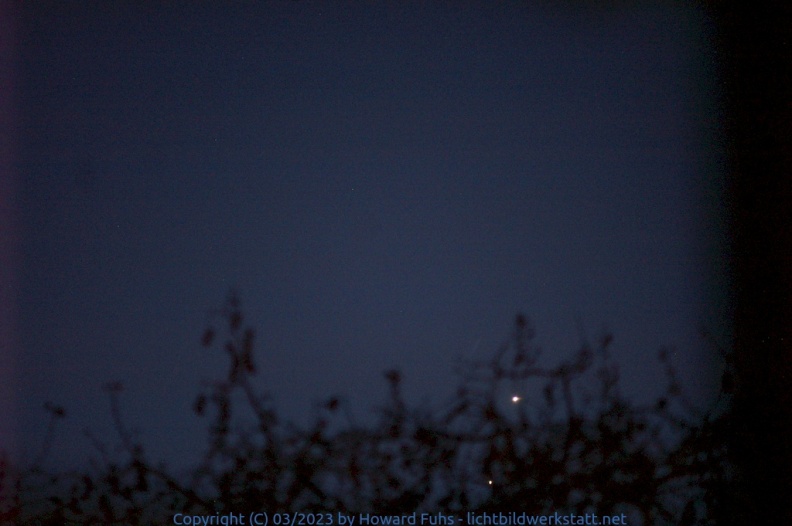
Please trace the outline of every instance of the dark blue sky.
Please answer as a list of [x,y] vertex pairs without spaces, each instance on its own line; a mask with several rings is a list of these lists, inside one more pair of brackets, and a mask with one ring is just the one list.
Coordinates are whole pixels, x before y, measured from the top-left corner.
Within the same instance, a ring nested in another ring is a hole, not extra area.
[[83,427],[111,439],[109,407],[101,385],[115,379],[125,383],[124,411],[158,458],[181,464],[205,441],[189,407],[202,382],[214,377],[225,358],[198,345],[210,309],[221,306],[230,287],[237,289],[257,334],[262,382],[287,416],[300,420],[320,397],[342,393],[362,419],[387,391],[381,371],[399,366],[411,400],[442,400],[456,383],[451,368],[457,356],[485,356],[508,336],[515,313],[524,312],[533,320],[549,361],[571,354],[584,336],[595,337],[606,327],[615,333],[614,350],[629,392],[638,397],[657,394],[662,370],[653,360],[660,346],[673,344],[688,387],[699,398],[712,388],[712,352],[697,334],[702,324],[726,338],[725,235],[720,226],[721,154],[717,146],[718,93],[706,16],[673,3],[604,9],[477,4],[399,3],[384,5],[272,2],[255,7],[81,4],[25,5],[18,24],[16,193],[12,198],[17,226],[16,323],[13,348],[16,401],[15,432],[27,459],[45,430],[44,401],[60,402],[69,412],[53,451],[53,463],[90,454]]

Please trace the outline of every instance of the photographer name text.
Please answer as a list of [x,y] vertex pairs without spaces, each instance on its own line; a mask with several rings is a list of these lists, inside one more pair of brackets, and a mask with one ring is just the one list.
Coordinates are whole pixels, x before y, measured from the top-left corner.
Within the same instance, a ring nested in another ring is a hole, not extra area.
[[496,512],[480,513],[468,512],[463,515],[457,515],[437,513],[416,513],[398,515],[327,513],[276,513],[254,512],[246,515],[241,513],[230,513],[210,515],[199,515],[177,514],[173,516],[173,524],[179,526],[229,526],[233,525],[258,526],[612,526],[627,526],[625,514],[609,515],[562,513],[557,512],[549,514],[529,514],[522,512]]

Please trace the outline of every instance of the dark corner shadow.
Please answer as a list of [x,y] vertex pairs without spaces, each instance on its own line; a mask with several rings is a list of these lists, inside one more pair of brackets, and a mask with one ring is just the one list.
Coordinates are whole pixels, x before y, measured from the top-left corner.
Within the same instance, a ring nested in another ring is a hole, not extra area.
[[739,380],[735,400],[732,446],[738,464],[744,475],[741,496],[733,505],[735,525],[749,522],[785,524],[792,522],[792,400],[792,271],[792,101],[792,6],[781,2],[754,4],[731,1],[710,3],[717,22],[721,77],[726,93],[724,119],[729,181],[735,312],[735,357]]

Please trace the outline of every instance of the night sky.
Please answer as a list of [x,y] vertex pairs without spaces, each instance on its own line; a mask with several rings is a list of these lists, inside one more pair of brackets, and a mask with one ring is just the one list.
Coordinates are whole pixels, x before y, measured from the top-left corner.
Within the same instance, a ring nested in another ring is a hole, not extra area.
[[5,258],[16,270],[4,273],[5,304],[17,305],[3,318],[3,374],[16,396],[4,397],[1,439],[26,460],[35,456],[46,429],[45,401],[62,404],[69,414],[59,429],[50,464],[79,463],[94,453],[82,429],[113,442],[106,382],[123,382],[122,410],[157,459],[184,466],[204,446],[203,425],[189,410],[200,385],[222,373],[226,357],[199,344],[209,316],[234,288],[257,335],[261,383],[287,417],[307,422],[318,399],[342,394],[361,421],[385,398],[384,369],[401,368],[409,400],[439,403],[454,391],[453,365],[460,358],[485,357],[509,336],[514,315],[523,311],[532,321],[549,364],[571,354],[583,340],[612,330],[614,356],[622,367],[626,391],[638,400],[659,394],[663,370],[654,360],[661,346],[672,346],[687,389],[699,401],[712,394],[716,354],[700,336],[702,326],[724,341],[729,336],[722,198],[722,153],[718,146],[718,87],[710,23],[704,13],[669,2],[596,9],[569,3],[550,5],[421,2],[337,3],[300,1],[251,4],[26,3],[18,12],[13,86],[15,145],[3,184],[8,224],[14,224]]

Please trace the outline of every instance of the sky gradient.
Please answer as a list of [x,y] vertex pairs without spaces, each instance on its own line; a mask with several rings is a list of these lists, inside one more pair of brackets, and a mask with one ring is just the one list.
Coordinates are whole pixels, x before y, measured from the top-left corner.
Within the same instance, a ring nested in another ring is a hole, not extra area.
[[451,368],[457,357],[484,357],[508,336],[517,311],[532,319],[549,362],[570,355],[582,341],[610,329],[628,393],[653,397],[663,386],[654,358],[661,346],[675,346],[674,360],[693,395],[704,399],[713,386],[714,351],[699,337],[702,326],[728,339],[724,232],[722,228],[722,155],[718,147],[718,96],[709,22],[703,13],[672,3],[601,9],[408,3],[352,6],[307,2],[273,3],[258,7],[76,4],[25,6],[20,14],[17,59],[18,138],[12,202],[17,226],[18,272],[11,277],[17,300],[13,355],[17,401],[13,418],[23,458],[32,458],[46,425],[45,401],[60,403],[69,411],[53,449],[52,462],[78,461],[92,453],[82,429],[113,440],[104,383],[124,382],[123,411],[157,458],[183,465],[204,443],[202,422],[189,413],[194,393],[224,365],[223,355],[200,348],[201,330],[232,288],[239,292],[247,318],[256,327],[262,383],[287,417],[303,420],[318,399],[339,392],[362,418],[387,392],[381,371],[399,367],[410,399],[441,401],[457,382]]

